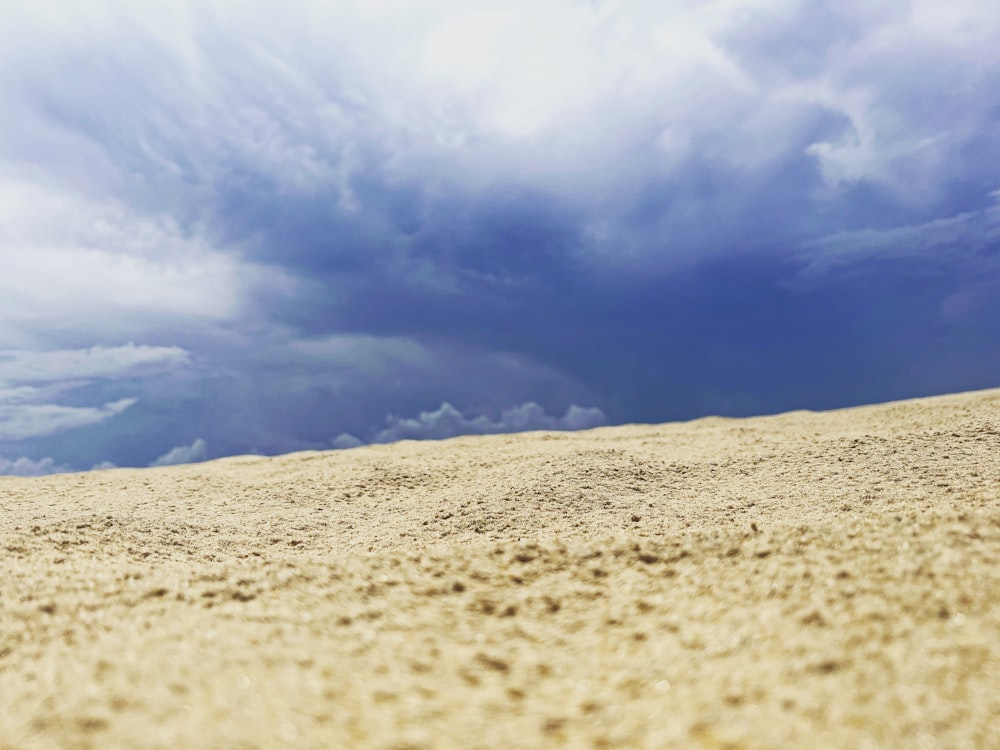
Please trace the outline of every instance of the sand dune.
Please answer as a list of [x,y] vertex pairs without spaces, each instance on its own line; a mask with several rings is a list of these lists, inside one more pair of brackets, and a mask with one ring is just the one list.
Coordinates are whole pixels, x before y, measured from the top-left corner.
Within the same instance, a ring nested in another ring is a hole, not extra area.
[[189,466],[0,481],[0,748],[112,747],[301,748],[694,747],[1000,748],[1000,389],[840,411],[558,433],[463,438],[268,458],[242,457]]

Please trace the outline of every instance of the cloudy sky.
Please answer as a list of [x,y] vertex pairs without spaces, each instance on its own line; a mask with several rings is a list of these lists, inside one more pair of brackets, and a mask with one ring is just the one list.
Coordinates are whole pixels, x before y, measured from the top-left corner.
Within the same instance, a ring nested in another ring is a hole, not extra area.
[[401,439],[540,428],[555,429],[832,407],[1000,385],[1000,7],[995,0],[843,0],[504,0],[239,0],[0,0],[0,475],[174,463],[248,452],[275,453]]

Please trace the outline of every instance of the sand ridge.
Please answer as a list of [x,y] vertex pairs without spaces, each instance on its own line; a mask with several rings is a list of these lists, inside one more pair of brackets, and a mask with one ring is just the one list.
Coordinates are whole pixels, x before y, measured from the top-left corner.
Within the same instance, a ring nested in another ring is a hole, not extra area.
[[189,466],[0,480],[0,747],[789,747],[1000,747],[1000,389],[839,411],[605,428],[584,432],[472,437],[267,458],[247,456]]

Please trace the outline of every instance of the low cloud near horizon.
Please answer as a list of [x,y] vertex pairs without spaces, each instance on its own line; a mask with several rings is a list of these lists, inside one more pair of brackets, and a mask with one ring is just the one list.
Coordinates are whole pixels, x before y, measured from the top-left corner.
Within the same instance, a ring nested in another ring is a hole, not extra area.
[[291,0],[281,6],[211,0],[138,5],[101,0],[80,4],[12,0],[0,26],[0,108],[15,115],[0,122],[0,452],[0,474],[148,465],[172,455],[201,458],[328,448],[334,435],[392,439],[564,420],[576,403],[609,424],[840,406],[1000,385],[1000,6],[990,0],[902,0],[879,4],[748,0],[509,3]]
[[335,448],[350,448],[368,444],[388,443],[403,440],[438,440],[464,435],[482,435],[546,430],[561,431],[585,430],[605,425],[608,417],[598,408],[570,405],[563,417],[549,416],[538,403],[530,402],[503,410],[495,421],[486,415],[467,416],[446,401],[437,410],[421,412],[416,418],[389,416],[386,420],[386,426],[377,432],[366,442],[353,435],[345,433],[335,438],[332,444]]
[[[386,426],[379,430],[367,442],[345,432],[330,442],[330,447],[337,449],[353,448],[368,444],[382,444],[405,440],[437,440],[464,435],[484,435],[542,430],[559,431],[585,430],[605,425],[608,419],[599,408],[571,405],[562,417],[549,415],[537,403],[529,402],[502,411],[495,420],[486,415],[467,416],[447,402],[434,411],[422,412],[415,418],[388,416],[385,421]],[[37,476],[74,471],[68,467],[59,465],[50,456],[37,461],[25,458],[11,460],[0,457],[0,475]],[[208,443],[203,439],[197,438],[189,445],[175,446],[149,463],[149,467],[160,467],[202,462],[209,459]],[[93,466],[92,470],[117,468],[116,464],[106,461]]]
[[160,467],[201,462],[208,459],[208,447],[205,439],[197,438],[189,445],[176,446],[150,463],[149,467]]

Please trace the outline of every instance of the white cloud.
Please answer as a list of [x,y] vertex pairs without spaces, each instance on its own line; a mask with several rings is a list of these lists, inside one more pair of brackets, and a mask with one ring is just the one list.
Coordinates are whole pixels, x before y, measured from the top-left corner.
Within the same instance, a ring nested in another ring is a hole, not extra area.
[[140,376],[176,369],[187,364],[189,356],[185,350],[175,347],[137,346],[131,344],[124,346],[35,352],[16,350],[0,350],[0,442],[43,437],[74,429],[104,422],[122,413],[137,403],[137,398],[123,398],[95,406],[70,406],[54,403],[60,395],[95,379],[111,379]]
[[9,441],[48,436],[69,430],[100,423],[120,414],[138,402],[136,398],[125,398],[96,407],[75,407],[52,404],[20,404],[8,406],[0,403],[0,441]]
[[[1000,7],[995,3],[973,1],[942,4],[919,0],[899,6],[904,12],[879,13],[879,17],[861,27],[864,33],[826,60],[825,67],[812,78],[786,90],[805,101],[812,100],[846,117],[852,127],[834,139],[819,140],[806,150],[817,159],[829,184],[835,188],[843,183],[869,179],[892,189],[901,199],[919,202],[940,196],[947,188],[939,178],[961,154],[962,143],[992,121],[996,95],[991,83],[1000,69],[1000,50],[994,42],[1000,30]],[[866,9],[851,9],[857,19],[866,19]]]
[[145,214],[113,198],[95,199],[67,189],[20,180],[0,178],[0,345],[17,346],[36,339],[45,339],[50,331],[76,331],[118,339],[137,336],[165,320],[217,323],[238,317],[251,292],[263,287],[288,289],[284,274],[241,261],[234,253],[215,248],[198,227],[186,231],[171,216]]
[[189,364],[189,353],[182,348],[138,345],[130,344],[112,347],[98,346],[82,349],[43,351],[0,350],[0,382],[42,383],[95,378],[115,378],[141,375],[175,368]]
[[24,457],[11,460],[0,456],[0,476],[41,476],[72,471],[69,467],[57,464],[53,458],[47,457],[38,460],[34,460]]
[[446,401],[437,411],[421,412],[417,418],[388,417],[387,427],[376,433],[371,442],[384,443],[407,439],[443,439],[459,435],[507,433],[537,430],[571,430],[588,429],[606,424],[607,418],[599,408],[572,405],[563,417],[549,416],[539,404],[531,402],[505,409],[495,421],[484,415],[467,417]]
[[342,433],[335,438],[332,442],[333,447],[337,449],[348,449],[364,445],[364,442],[352,434],[346,433]]
[[198,438],[192,444],[179,446],[173,448],[150,463],[150,467],[166,466],[200,462],[207,460],[207,444],[204,439]]

